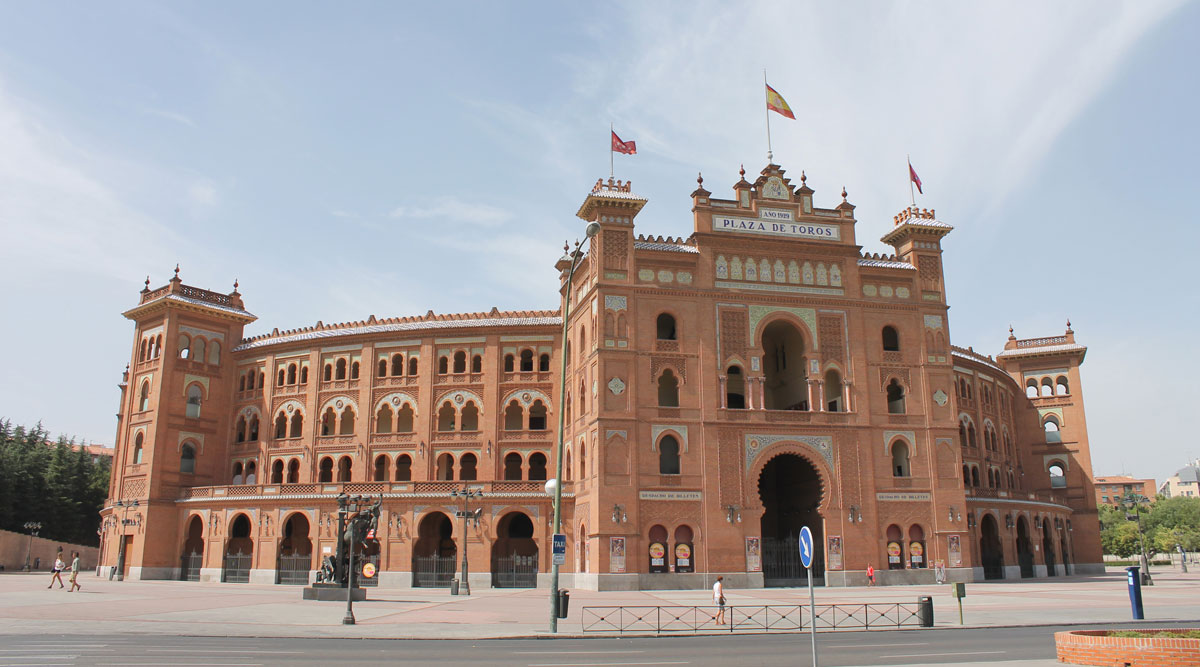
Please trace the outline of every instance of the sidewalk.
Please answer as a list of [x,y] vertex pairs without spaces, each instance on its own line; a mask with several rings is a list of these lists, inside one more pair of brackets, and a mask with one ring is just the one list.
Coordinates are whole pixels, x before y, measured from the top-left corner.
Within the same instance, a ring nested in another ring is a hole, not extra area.
[[[536,637],[548,635],[549,593],[546,589],[475,589],[472,596],[450,596],[446,589],[368,589],[368,601],[353,604],[357,625],[343,626],[346,603],[301,601],[301,587],[149,581],[114,582],[87,574],[79,577],[84,589],[72,594],[63,589],[46,590],[49,574],[0,574],[0,634],[67,633],[105,635],[138,634],[263,637],[332,637],[442,639]],[[1128,622],[1132,619],[1123,570],[1099,576],[968,584],[963,609],[967,627]],[[935,627],[959,627],[957,605],[947,585],[816,589],[816,604],[914,602],[922,595],[934,596]],[[1200,574],[1163,571],[1154,572],[1155,586],[1142,590],[1148,625],[1156,621],[1200,620]],[[710,605],[709,591],[599,592],[572,590],[569,618],[559,622],[560,636],[581,635],[581,607],[625,605]],[[726,590],[730,605],[807,605],[808,589]]]

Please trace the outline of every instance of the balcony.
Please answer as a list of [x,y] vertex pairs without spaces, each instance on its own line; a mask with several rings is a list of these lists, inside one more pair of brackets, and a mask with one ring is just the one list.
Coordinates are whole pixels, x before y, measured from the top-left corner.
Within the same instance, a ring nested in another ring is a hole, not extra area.
[[[448,498],[452,492],[466,486],[483,491],[484,497],[509,498],[519,497],[550,500],[550,496],[545,493],[545,481],[533,480],[494,480],[488,481],[342,482],[323,482],[283,484],[234,485],[183,488],[179,499],[186,500],[264,498],[302,495],[323,497],[332,500],[342,493],[349,495],[382,495],[416,498]],[[574,482],[563,482],[563,496],[574,497]]]

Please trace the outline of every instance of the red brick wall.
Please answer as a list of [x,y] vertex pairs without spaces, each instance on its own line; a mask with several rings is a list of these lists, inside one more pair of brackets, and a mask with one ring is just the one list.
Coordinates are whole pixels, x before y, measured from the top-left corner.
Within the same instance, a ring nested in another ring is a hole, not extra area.
[[[1180,667],[1200,665],[1200,639],[1164,638],[1128,638],[1107,636],[1107,631],[1070,631],[1055,633],[1055,639],[1058,661],[1068,664],[1143,667]],[[1147,633],[1165,632],[1165,629],[1141,629]]]

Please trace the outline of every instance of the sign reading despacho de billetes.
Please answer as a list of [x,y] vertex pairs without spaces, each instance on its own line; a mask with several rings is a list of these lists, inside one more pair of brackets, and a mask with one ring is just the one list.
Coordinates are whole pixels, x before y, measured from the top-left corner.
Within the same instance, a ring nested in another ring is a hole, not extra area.
[[915,492],[894,492],[892,493],[876,493],[876,497],[877,501],[900,501],[923,502],[927,502],[931,500],[931,496],[929,493]]
[[646,500],[699,501],[703,497],[700,491],[661,491],[643,490],[639,492],[639,499]]
[[762,215],[756,219],[716,216],[712,217],[713,232],[739,232],[800,238],[839,241],[841,236],[839,226],[796,222],[780,218],[777,211],[764,211]]

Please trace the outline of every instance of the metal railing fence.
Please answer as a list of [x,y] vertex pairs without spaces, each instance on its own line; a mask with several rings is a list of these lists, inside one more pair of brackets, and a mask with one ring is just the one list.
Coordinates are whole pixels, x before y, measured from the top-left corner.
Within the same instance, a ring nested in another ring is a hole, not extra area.
[[[760,605],[726,606],[723,623],[717,624],[718,606],[588,606],[581,609],[582,632],[651,633],[745,632],[750,633],[777,632],[799,632],[808,630],[813,620],[807,605]],[[905,627],[921,627],[917,603],[816,604],[815,621],[817,630],[866,629],[893,629]]]

